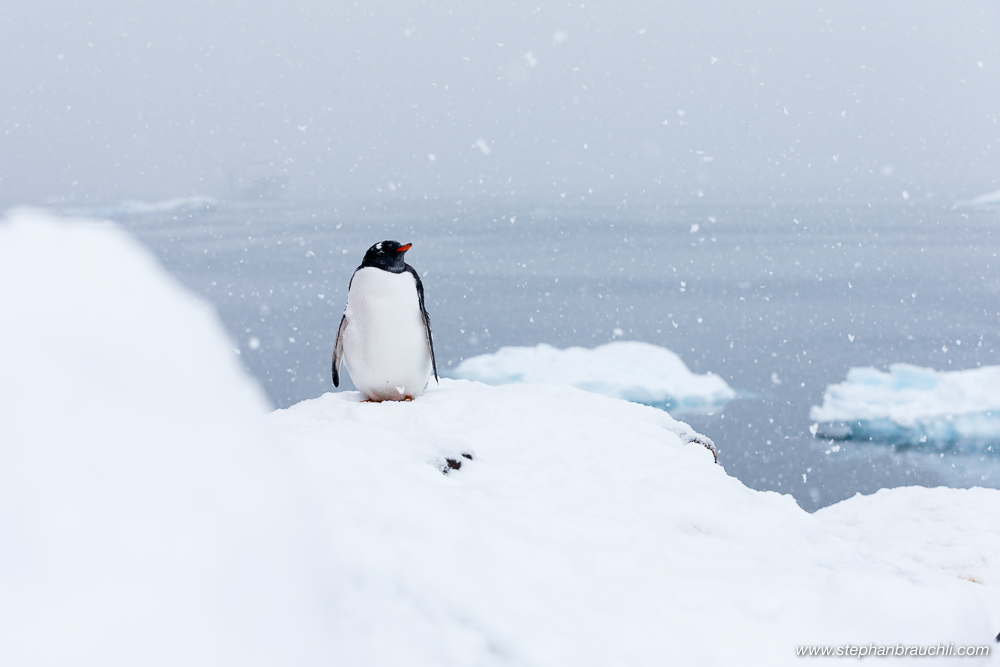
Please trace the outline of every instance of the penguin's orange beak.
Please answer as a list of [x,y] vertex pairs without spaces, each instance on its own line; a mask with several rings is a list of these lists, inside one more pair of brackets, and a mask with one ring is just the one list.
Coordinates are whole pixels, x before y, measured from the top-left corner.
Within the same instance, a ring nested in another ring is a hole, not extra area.
[[397,249],[397,252],[404,252],[408,250],[412,247],[412,243],[408,243],[408,244],[401,246]]

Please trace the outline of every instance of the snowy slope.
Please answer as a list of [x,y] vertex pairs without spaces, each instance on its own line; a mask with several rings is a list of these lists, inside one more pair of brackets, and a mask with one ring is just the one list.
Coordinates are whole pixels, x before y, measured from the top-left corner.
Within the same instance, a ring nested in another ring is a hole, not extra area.
[[820,423],[821,434],[827,437],[884,441],[912,445],[993,449],[1000,441],[1000,365],[957,371],[941,371],[904,364],[892,364],[887,372],[868,367],[850,369],[845,382],[826,387],[822,406],[812,406],[809,419]]
[[[753,491],[725,473],[688,427],[659,410],[565,387],[538,385],[493,386],[447,379],[412,403],[367,404],[355,392],[331,393],[263,417],[264,405],[208,308],[163,273],[146,253],[113,227],[51,221],[24,212],[0,223],[0,310],[0,429],[0,664],[33,665],[665,665],[798,664],[796,644],[988,644],[1000,627],[1000,491],[907,488],[851,499],[810,516],[785,495]],[[936,659],[935,664],[970,664],[967,660]]]
[[150,253],[112,225],[75,220],[58,222],[27,211],[0,221],[0,645],[1,665],[221,665],[329,664],[330,591],[309,503],[298,490],[301,477],[267,434],[264,416],[269,408],[260,391],[244,373],[213,311],[164,273]]
[[712,374],[698,375],[691,372],[677,354],[667,349],[647,343],[635,341],[617,341],[589,349],[578,347],[560,349],[544,344],[533,347],[505,347],[492,354],[479,355],[465,360],[450,373],[453,377],[478,381],[493,385],[516,383],[542,383],[574,386],[583,390],[666,409],[676,413],[716,410],[737,395],[721,377]]
[[994,490],[980,488],[964,489],[905,487],[892,489],[882,489],[868,497],[859,495],[818,511],[816,516],[830,527],[832,533],[846,539],[862,543],[883,559],[905,570],[910,568],[936,570],[958,578],[994,587],[1000,586],[1000,532],[996,528],[1000,523],[1000,508]]
[[[567,388],[540,385],[492,387],[470,382],[445,380],[414,403],[385,406],[360,403],[356,393],[329,394],[274,413],[273,419],[324,499],[339,570],[360,584],[337,636],[354,664],[541,664],[546,665],[795,664],[793,646],[806,643],[990,642],[1000,619],[1000,491],[908,488],[851,500],[813,516],[803,512],[789,496],[751,491],[714,463],[709,451],[674,434],[677,424],[661,411]],[[446,475],[440,472],[449,458],[463,464]],[[928,539],[947,545],[926,556]]]

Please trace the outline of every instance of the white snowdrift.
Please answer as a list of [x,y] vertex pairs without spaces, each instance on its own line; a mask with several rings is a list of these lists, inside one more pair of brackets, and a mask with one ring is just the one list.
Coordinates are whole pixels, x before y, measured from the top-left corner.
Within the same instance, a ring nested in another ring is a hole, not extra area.
[[[808,643],[871,643],[991,642],[1000,612],[995,585],[1000,582],[1000,495],[999,491],[905,488],[857,498],[808,516],[788,496],[752,491],[728,475],[663,412],[567,388],[541,385],[494,387],[446,379],[416,402],[381,406],[361,403],[356,393],[327,394],[273,414],[325,502],[343,575],[362,583],[344,605],[353,611],[338,634],[348,662],[359,664],[541,664],[546,665],[795,664],[794,645]],[[448,459],[463,465],[443,476]]]
[[883,559],[905,570],[911,568],[941,571],[958,578],[994,587],[1000,586],[1000,532],[996,528],[1000,515],[996,490],[979,488],[965,489],[903,487],[892,489],[883,489],[870,496],[859,495],[820,510],[816,514],[836,536],[864,544]]
[[299,475],[265,430],[266,400],[242,369],[212,309],[167,276],[148,252],[112,225],[73,220],[61,222],[23,210],[0,223],[0,665],[223,665],[329,664],[330,591],[310,508],[299,491]]
[[988,448],[1000,440],[1000,365],[959,371],[941,371],[904,364],[892,364],[887,373],[870,367],[850,369],[845,382],[827,387],[822,406],[812,406],[809,419],[820,423],[821,435],[846,439],[878,440],[912,445],[976,447]]
[[673,351],[647,343],[632,341],[617,341],[589,349],[578,347],[560,349],[544,344],[533,347],[504,347],[496,352],[466,359],[450,373],[453,377],[478,381],[493,385],[517,383],[541,383],[573,386],[586,391],[669,410],[675,413],[715,410],[737,395],[721,377],[711,374],[701,375],[693,374]]
[[904,488],[852,499],[809,516],[789,496],[752,491],[725,473],[687,427],[661,411],[562,386],[491,386],[447,379],[412,403],[364,404],[356,392],[328,394],[261,418],[263,405],[208,309],[161,272],[146,253],[112,227],[50,221],[23,212],[0,225],[0,533],[0,664],[542,665],[797,664],[796,644],[990,644],[1000,625],[1000,491]]

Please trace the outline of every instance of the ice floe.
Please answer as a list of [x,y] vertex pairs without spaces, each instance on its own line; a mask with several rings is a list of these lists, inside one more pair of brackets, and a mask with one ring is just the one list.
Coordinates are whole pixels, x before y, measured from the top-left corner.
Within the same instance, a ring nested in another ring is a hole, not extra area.
[[1000,206],[1000,190],[981,195],[970,200],[959,202],[959,205],[970,206],[974,207],[979,206],[987,207],[988,206]]
[[692,373],[677,354],[665,348],[639,341],[616,341],[590,349],[579,347],[560,349],[543,343],[534,347],[504,347],[493,353],[465,359],[450,373],[453,377],[474,380],[493,385],[518,383],[567,385],[591,392],[669,410],[674,413],[717,410],[737,395],[721,377],[710,373],[702,375]]
[[887,373],[871,367],[850,369],[845,382],[828,386],[824,394],[822,406],[812,406],[809,419],[817,423],[816,435],[837,439],[889,442],[894,444],[943,448],[995,449],[1000,440],[1000,365],[957,371],[941,371],[905,364],[892,364]]
[[73,216],[94,217],[108,217],[112,218],[178,211],[187,211],[199,209],[207,209],[217,206],[219,202],[215,198],[207,196],[188,196],[153,202],[147,202],[136,200],[126,200],[118,204],[86,208],[73,208],[64,210],[63,213]]

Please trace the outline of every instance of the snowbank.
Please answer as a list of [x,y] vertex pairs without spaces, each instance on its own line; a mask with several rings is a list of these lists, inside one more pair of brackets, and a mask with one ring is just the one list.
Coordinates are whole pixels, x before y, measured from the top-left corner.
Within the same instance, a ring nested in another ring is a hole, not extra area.
[[838,537],[863,544],[880,558],[903,569],[924,569],[942,572],[957,578],[993,587],[1000,586],[1000,506],[996,490],[979,488],[965,489],[903,487],[892,489],[883,489],[870,496],[859,495],[818,511],[815,515]]
[[309,504],[298,490],[300,476],[267,434],[264,416],[269,408],[258,387],[246,376],[212,309],[166,275],[148,251],[112,225],[75,220],[59,221],[23,210],[0,221],[0,602],[0,665],[222,665],[329,664],[330,592]]
[[1000,575],[1000,491],[905,488],[852,500],[814,515],[805,514],[789,496],[752,491],[725,473],[704,448],[686,441],[687,430],[661,411],[563,387],[540,385],[489,386],[445,379],[416,402],[387,405],[361,404],[357,393],[329,394],[274,413],[273,419],[323,498],[341,575],[363,584],[342,604],[352,612],[338,629],[338,642],[351,664],[523,664],[528,665],[795,664],[794,647],[800,644],[990,643],[1000,620],[996,584]]
[[542,383],[573,386],[586,391],[669,410],[678,413],[719,409],[736,395],[723,379],[713,374],[698,375],[691,372],[677,354],[667,349],[643,342],[618,341],[590,349],[575,347],[560,349],[544,344],[533,347],[505,347],[492,354],[482,355],[466,359],[451,373],[453,377],[474,380],[493,385],[517,383]]
[[242,370],[209,308],[177,287],[143,250],[111,226],[58,222],[21,212],[0,227],[0,535],[0,664],[540,665],[799,664],[794,647],[803,644],[990,644],[1000,626],[1000,491],[907,488],[856,498],[809,516],[789,496],[750,490],[724,472],[690,428],[660,410],[566,387],[539,385],[494,386],[446,379],[412,403],[364,404],[356,392],[331,393],[261,417],[266,406]]
[[827,387],[822,406],[812,406],[809,419],[819,423],[818,434],[837,439],[873,440],[909,445],[992,449],[1000,440],[1000,365],[960,371],[937,371],[905,364],[892,364],[888,373],[870,367],[850,369],[845,382]]

